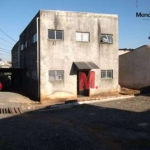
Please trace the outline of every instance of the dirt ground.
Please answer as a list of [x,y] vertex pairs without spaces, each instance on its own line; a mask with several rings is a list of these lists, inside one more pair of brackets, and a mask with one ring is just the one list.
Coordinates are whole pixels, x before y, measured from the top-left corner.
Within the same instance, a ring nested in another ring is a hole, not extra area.
[[12,116],[11,115],[6,118],[2,118],[2,114],[1,113],[0,126],[1,130],[0,135],[0,149],[5,150],[71,150],[150,150],[150,97],[149,95],[142,96],[138,96],[131,98],[112,101],[89,104],[80,105],[62,109],[50,110],[50,106],[21,114]]

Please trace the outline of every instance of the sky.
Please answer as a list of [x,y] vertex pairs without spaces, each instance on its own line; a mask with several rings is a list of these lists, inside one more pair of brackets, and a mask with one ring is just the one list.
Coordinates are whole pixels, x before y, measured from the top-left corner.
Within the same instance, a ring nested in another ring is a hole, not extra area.
[[0,59],[5,60],[11,61],[11,50],[16,42],[19,40],[19,36],[24,29],[29,23],[39,10],[61,10],[65,11],[88,12],[94,13],[111,14],[117,14],[119,19],[119,29],[118,27],[119,34],[119,48],[130,48],[134,49],[143,45],[150,45],[150,40],[147,38],[150,37],[150,17],[144,18],[140,17],[136,17],[136,12],[150,13],[150,0],[0,0]]

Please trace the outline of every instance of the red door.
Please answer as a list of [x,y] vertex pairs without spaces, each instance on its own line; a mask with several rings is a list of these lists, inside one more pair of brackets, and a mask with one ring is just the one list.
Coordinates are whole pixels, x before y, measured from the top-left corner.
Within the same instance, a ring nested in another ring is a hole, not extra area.
[[95,72],[93,71],[81,71],[83,72],[79,72],[79,76],[78,83],[79,81],[78,86],[79,86],[78,91],[79,95],[82,95],[89,96],[89,88],[95,88]]

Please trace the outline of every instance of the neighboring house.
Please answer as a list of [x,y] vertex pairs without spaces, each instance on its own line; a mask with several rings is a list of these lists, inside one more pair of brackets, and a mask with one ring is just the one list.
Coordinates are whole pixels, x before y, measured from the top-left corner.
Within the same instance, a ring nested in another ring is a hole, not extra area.
[[149,60],[150,52],[150,46],[146,45],[144,45],[140,47],[135,49],[135,50],[120,56],[119,57],[119,84],[124,87],[136,89],[150,85],[150,58]]
[[1,66],[5,65],[3,61],[1,59],[0,63],[0,67]]
[[90,96],[97,95],[104,92],[113,92],[118,90],[118,20],[118,15],[99,14],[76,12],[56,11],[44,10],[40,10],[38,13],[20,35],[20,41],[19,39],[20,47],[20,67],[27,69],[25,76],[26,92],[35,98],[41,101],[51,99],[75,99],[79,95],[86,96]]
[[0,68],[10,68],[12,66],[11,63],[12,62],[0,60]]
[[130,52],[134,49],[129,49],[125,48],[123,49],[119,49],[118,54],[118,55],[122,55],[126,53]]
[[12,49],[11,53],[12,55],[11,54],[12,59],[11,57],[12,63],[12,68],[18,68],[19,67],[18,60],[18,54],[19,56],[18,50],[19,46],[19,42],[17,42]]

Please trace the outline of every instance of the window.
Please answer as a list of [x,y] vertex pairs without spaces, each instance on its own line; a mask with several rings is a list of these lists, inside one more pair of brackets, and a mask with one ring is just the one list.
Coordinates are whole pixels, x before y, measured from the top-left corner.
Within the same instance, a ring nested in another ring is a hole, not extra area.
[[32,37],[32,43],[38,42],[37,41],[37,33],[35,33]]
[[21,44],[21,50],[24,50],[24,44]]
[[28,48],[29,46],[29,41],[26,41],[24,47],[24,48]]
[[63,80],[64,80],[64,71],[62,70],[50,70],[49,73],[49,81]]
[[100,38],[101,43],[105,43],[112,44],[113,42],[113,35],[106,34],[102,34]]
[[112,79],[113,77],[113,70],[101,70],[101,78],[104,79]]
[[48,30],[48,38],[51,39],[59,40],[63,40],[63,31],[61,30]]
[[89,33],[87,32],[76,32],[76,41],[89,42]]

